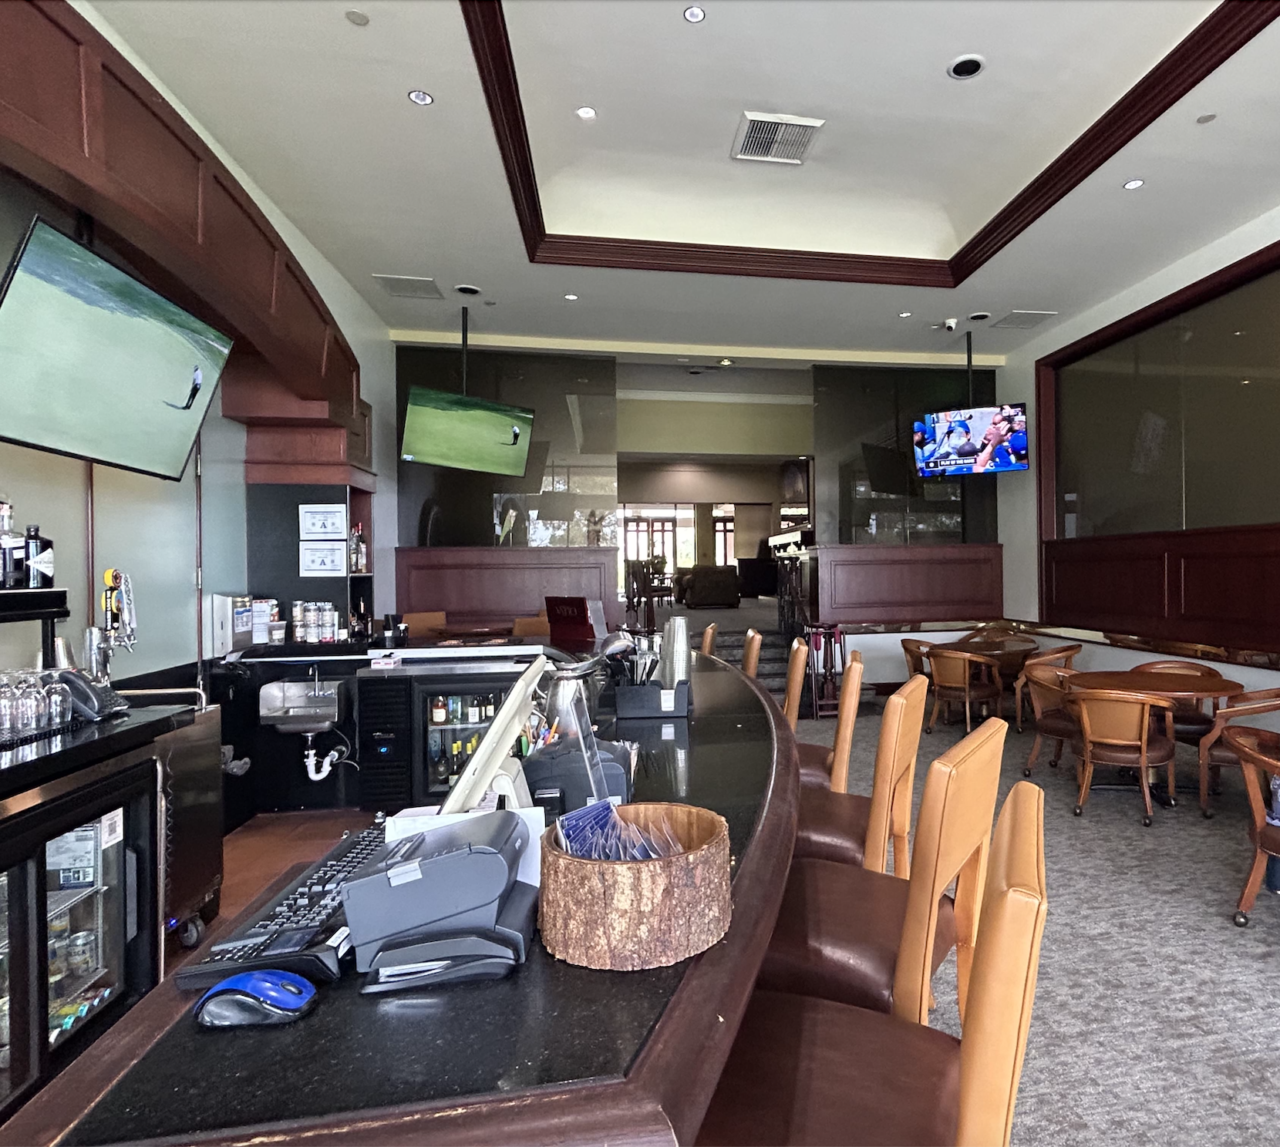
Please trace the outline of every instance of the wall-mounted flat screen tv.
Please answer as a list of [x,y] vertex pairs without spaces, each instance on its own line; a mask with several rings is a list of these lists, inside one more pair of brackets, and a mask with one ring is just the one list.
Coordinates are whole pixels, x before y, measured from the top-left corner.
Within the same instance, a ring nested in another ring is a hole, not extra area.
[[1028,469],[1028,444],[1025,403],[986,407],[972,407],[929,414],[913,424],[913,442],[916,468],[922,477],[1004,472]]
[[507,475],[524,476],[535,414],[531,410],[419,387],[410,387],[402,443],[402,460]]
[[38,218],[32,225],[0,284],[0,439],[174,480],[181,479],[233,341]]

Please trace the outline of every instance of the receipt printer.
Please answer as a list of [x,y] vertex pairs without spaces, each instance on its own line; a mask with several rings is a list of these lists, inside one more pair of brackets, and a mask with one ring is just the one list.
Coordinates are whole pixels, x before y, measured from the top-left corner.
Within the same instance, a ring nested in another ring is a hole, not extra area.
[[516,879],[520,858],[529,845],[529,830],[518,814],[500,810],[399,840],[384,846],[340,888],[359,972],[369,972],[361,992],[384,992],[466,980],[500,978],[524,961],[536,919],[537,889]]
[[[591,803],[593,792],[584,754],[572,743],[547,745],[524,761],[524,776],[534,804],[541,805],[552,819]],[[626,746],[597,741],[597,745],[608,794],[622,803],[629,803],[632,797],[630,753]]]

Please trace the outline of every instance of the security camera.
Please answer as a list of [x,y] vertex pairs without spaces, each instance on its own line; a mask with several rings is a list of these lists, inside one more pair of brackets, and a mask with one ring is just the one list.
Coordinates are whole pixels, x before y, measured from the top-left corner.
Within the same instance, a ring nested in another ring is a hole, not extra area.
[[944,321],[944,328],[949,332],[953,332],[957,329],[958,321],[956,318],[949,318]]

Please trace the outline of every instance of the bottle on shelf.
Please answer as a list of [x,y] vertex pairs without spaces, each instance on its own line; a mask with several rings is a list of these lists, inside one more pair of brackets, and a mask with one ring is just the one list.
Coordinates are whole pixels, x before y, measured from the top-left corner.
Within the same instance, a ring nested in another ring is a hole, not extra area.
[[484,700],[484,710],[483,715],[484,719],[489,720],[493,719],[495,715],[495,695],[489,693]]
[[466,702],[466,707],[467,721],[473,724],[478,723],[481,719],[482,715],[481,698],[477,695],[471,695]]
[[430,711],[430,720],[433,725],[443,725],[448,723],[448,713],[444,696],[438,696],[432,699]]
[[463,720],[462,700],[459,695],[450,695],[448,698],[448,722],[451,724],[461,724]]
[[25,564],[26,540],[24,536],[13,529],[13,513],[12,506],[7,499],[0,497],[0,589],[25,588]]
[[350,573],[354,573],[359,572],[357,566],[357,554],[358,548],[356,527],[352,527],[349,531],[347,540],[348,548],[348,557],[347,568]]
[[449,787],[453,788],[465,766],[465,760],[463,756],[462,745],[461,741],[455,741],[452,746],[451,765],[448,779]]
[[25,546],[25,561],[26,587],[35,589],[50,588],[54,585],[54,548],[51,540],[40,535],[38,525],[28,525],[26,529]]
[[356,540],[356,562],[355,571],[363,574],[368,572],[368,545],[363,529],[363,523],[357,523],[355,534]]

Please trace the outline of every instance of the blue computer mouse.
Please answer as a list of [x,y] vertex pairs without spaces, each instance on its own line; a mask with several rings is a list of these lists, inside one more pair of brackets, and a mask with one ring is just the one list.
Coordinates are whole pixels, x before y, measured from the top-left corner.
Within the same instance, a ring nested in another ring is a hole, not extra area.
[[264,969],[240,973],[223,980],[208,990],[195,1005],[194,1013],[200,1025],[217,1028],[288,1023],[301,1018],[314,1008],[317,998],[315,987],[305,978],[287,971]]

